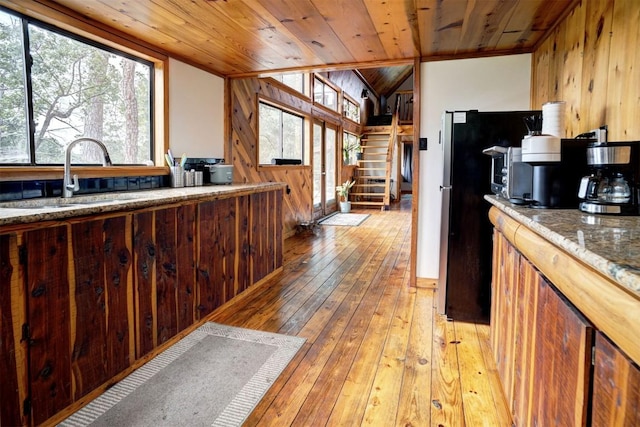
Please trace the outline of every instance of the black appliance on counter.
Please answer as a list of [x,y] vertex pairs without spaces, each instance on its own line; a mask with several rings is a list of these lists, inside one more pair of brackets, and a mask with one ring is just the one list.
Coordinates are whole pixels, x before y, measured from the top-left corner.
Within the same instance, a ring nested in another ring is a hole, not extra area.
[[532,194],[528,204],[534,208],[575,208],[579,202],[577,194],[582,177],[588,172],[587,161],[587,145],[594,140],[588,139],[562,139],[548,135],[526,136],[522,142],[522,161],[532,166]]
[[224,158],[202,158],[188,157],[185,163],[184,170],[187,171],[194,170],[203,172],[203,184],[211,184],[211,176],[209,170],[210,166],[224,163]]
[[443,181],[441,186],[442,202],[438,306],[438,310],[455,319],[465,319],[485,322],[489,320],[491,296],[491,270],[492,226],[488,218],[489,205],[484,199],[484,195],[491,193],[492,159],[483,153],[483,149],[490,147],[520,147],[522,139],[529,132],[523,118],[542,113],[537,111],[484,112],[473,111],[447,111],[443,115],[440,139],[444,160]]
[[595,142],[588,145],[586,152],[586,158],[591,173],[582,178],[577,194],[580,200],[579,209],[584,212],[598,214],[625,215],[640,215],[640,140],[630,142]]

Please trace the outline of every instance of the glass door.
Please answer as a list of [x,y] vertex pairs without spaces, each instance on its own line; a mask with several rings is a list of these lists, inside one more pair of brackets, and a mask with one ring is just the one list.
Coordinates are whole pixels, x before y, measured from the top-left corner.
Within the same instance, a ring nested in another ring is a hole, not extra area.
[[315,120],[313,130],[313,193],[314,215],[315,219],[336,211],[337,207],[336,198],[337,172],[337,126],[332,125],[322,121]]

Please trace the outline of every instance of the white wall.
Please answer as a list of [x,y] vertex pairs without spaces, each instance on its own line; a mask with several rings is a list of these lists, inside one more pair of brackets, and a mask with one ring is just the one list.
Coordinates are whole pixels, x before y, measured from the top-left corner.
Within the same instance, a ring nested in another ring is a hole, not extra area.
[[417,277],[424,278],[437,279],[439,274],[439,252],[441,208],[441,195],[439,186],[442,182],[442,152],[439,140],[442,113],[447,110],[468,110],[493,111],[526,110],[530,108],[531,54],[422,63],[420,69],[421,101],[420,136],[428,138],[428,150],[420,152],[420,189],[418,223]]
[[209,157],[224,158],[224,79],[176,60],[170,58],[169,67],[169,145],[175,157],[185,153],[190,157]]

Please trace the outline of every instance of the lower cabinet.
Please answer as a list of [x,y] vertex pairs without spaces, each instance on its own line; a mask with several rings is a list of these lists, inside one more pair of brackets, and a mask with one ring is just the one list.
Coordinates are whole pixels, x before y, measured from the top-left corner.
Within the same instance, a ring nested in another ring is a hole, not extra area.
[[282,266],[282,190],[276,190],[221,199],[164,207],[29,225],[0,233],[0,426],[37,425],[50,421],[59,412],[98,388],[108,386],[110,380],[130,368],[138,360],[194,324],[218,307]]
[[134,213],[133,218],[134,275],[136,310],[136,359],[144,356],[195,322],[195,287],[196,227],[197,204],[193,203],[167,208],[161,208]]
[[640,426],[640,369],[601,333],[597,333],[595,342],[593,398],[592,405],[593,409],[592,421],[594,426]]
[[133,311],[132,285],[130,280],[131,250],[130,216],[124,215],[78,222],[72,221],[64,225],[24,232],[24,247],[26,252],[27,304],[30,386],[31,393],[30,404],[34,424],[39,424],[124,370],[134,361],[133,320],[130,315]]
[[494,231],[494,266],[491,329],[491,346],[505,394],[516,426],[544,426],[548,425],[583,426],[588,422],[589,395],[591,376],[591,350],[593,343],[593,329],[589,324],[508,241],[501,233]]
[[22,234],[17,232],[8,232],[0,234],[0,378],[0,426],[13,426],[26,425],[29,421],[29,417],[25,413],[25,404],[29,399],[28,368],[28,355],[27,342],[23,338],[23,326],[26,322],[26,287],[24,279],[25,274],[21,260],[21,246]]

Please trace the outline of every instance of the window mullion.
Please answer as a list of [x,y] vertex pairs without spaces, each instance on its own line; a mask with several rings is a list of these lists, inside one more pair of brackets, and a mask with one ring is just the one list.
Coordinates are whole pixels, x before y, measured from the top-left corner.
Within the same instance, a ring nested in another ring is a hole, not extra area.
[[279,126],[280,130],[279,134],[280,150],[280,157],[284,159],[284,112],[280,109],[279,116],[280,121]]
[[33,100],[32,71],[33,60],[30,51],[30,42],[28,26],[29,26],[27,19],[21,18],[22,28],[23,55],[25,90],[25,97],[27,121],[27,135],[29,146],[29,159],[32,166],[36,166],[35,125],[33,109]]

